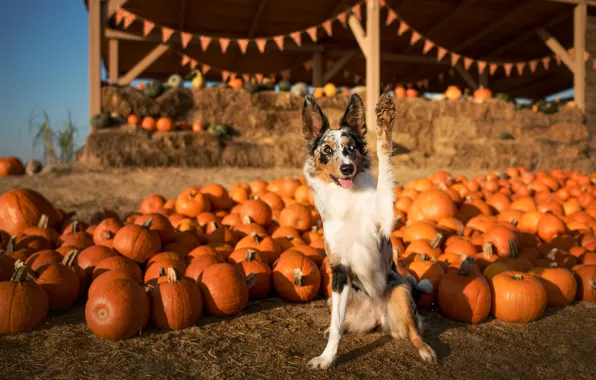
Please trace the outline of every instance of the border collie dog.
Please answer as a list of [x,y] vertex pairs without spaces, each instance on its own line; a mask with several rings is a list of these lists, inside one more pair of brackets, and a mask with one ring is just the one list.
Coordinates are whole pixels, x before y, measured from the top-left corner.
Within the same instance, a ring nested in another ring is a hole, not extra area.
[[358,95],[352,96],[339,125],[330,125],[327,118],[313,98],[307,96],[304,103],[302,114],[306,156],[304,171],[308,183],[314,191],[315,205],[323,220],[326,253],[330,261],[332,273],[331,319],[328,342],[322,354],[309,362],[309,367],[327,369],[334,363],[343,331],[367,333],[379,326],[394,338],[408,338],[418,350],[422,359],[428,362],[436,362],[436,356],[431,347],[424,342],[421,336],[421,323],[414,300],[418,292],[430,293],[433,287],[427,279],[419,283],[411,276],[402,276],[397,273],[392,258],[392,248],[389,237],[394,223],[393,212],[393,182],[391,158],[392,148],[391,132],[394,121],[395,106],[390,96],[386,94],[381,97],[376,109],[377,129],[378,182],[374,180],[371,170],[371,159],[367,153],[365,137],[366,131],[364,104]]

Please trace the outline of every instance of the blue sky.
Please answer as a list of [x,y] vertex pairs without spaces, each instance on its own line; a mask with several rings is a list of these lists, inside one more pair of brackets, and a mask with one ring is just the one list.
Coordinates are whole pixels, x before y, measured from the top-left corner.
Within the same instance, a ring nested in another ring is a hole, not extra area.
[[41,108],[47,110],[53,129],[60,129],[67,118],[67,111],[71,111],[73,120],[78,126],[77,147],[83,146],[88,130],[88,61],[87,14],[83,0],[20,0],[16,1],[0,0],[0,50],[2,54],[0,61],[1,80],[0,85],[0,156],[15,155],[24,160],[33,158],[32,139],[28,128],[29,118],[33,110]]

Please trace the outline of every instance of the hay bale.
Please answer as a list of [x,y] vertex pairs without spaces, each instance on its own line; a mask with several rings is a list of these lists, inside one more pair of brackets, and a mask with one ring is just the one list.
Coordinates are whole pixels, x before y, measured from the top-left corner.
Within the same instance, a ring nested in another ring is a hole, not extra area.
[[548,139],[558,141],[562,143],[569,143],[579,141],[584,141],[589,139],[589,132],[587,126],[584,124],[572,123],[564,122],[560,122],[551,125],[548,129],[546,134],[548,137]]
[[551,123],[562,123],[585,124],[585,119],[584,114],[576,107],[562,106],[564,107],[559,107],[558,112],[550,115],[549,116]]
[[104,86],[101,90],[101,98],[102,110],[103,110],[109,113],[114,113],[124,118],[131,114],[135,114],[140,117],[149,116],[153,116],[152,111],[155,101],[152,99],[146,96],[139,90],[130,86],[125,86],[121,87],[117,86]]
[[192,93],[190,89],[184,89],[170,88],[155,99],[150,109],[152,116],[157,117],[170,117],[170,118],[183,120],[188,119],[189,113],[194,106],[194,101]]

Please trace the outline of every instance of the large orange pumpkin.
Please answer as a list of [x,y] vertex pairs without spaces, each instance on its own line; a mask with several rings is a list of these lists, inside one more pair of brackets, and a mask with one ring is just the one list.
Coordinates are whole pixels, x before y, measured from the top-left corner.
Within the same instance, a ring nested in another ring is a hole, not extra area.
[[115,270],[120,270],[124,272],[129,273],[134,280],[140,284],[142,283],[142,272],[138,264],[132,260],[122,256],[112,256],[106,258],[102,260],[96,265],[92,276],[94,281],[99,276],[104,273],[108,271]]
[[596,301],[596,265],[582,265],[574,269],[574,273],[576,280],[578,284],[577,295],[577,299],[584,301]]
[[142,214],[154,213],[161,211],[164,207],[166,200],[163,196],[157,194],[153,194],[144,199],[140,206],[140,210]]
[[156,127],[157,131],[162,132],[170,132],[175,130],[175,126],[174,121],[170,118],[164,117],[162,117],[158,119],[156,123]]
[[36,271],[43,266],[56,263],[60,263],[64,257],[56,251],[52,250],[43,250],[37,252],[33,254],[25,261],[25,265],[32,269],[30,270]]
[[21,161],[16,157],[10,156],[8,157],[0,157],[0,176],[17,175],[21,175],[25,173],[25,169]]
[[289,302],[307,302],[313,299],[319,291],[321,280],[321,276],[319,270],[312,260],[300,253],[295,251],[288,251],[281,255],[273,268],[273,284],[278,295],[283,299]]
[[262,253],[266,258],[269,265],[273,265],[274,262],[278,259],[280,252],[277,244],[271,237],[264,235],[259,235],[255,233],[245,237],[238,242],[235,249],[247,248],[251,248],[256,249]]
[[228,85],[233,89],[238,90],[242,89],[244,84],[242,79],[238,77],[235,77],[228,82]]
[[147,116],[145,117],[144,117],[141,123],[141,127],[147,131],[150,132],[155,132],[156,130],[156,122],[154,118]]
[[242,203],[240,210],[240,215],[241,220],[245,220],[248,218],[256,223],[266,227],[271,224],[272,216],[272,210],[267,203],[261,200],[253,199]]
[[80,282],[79,278],[75,272],[65,265],[61,263],[52,263],[41,267],[36,271],[37,275],[36,282],[42,286],[48,297],[49,305],[49,310],[64,310],[70,307],[77,299],[79,294]]
[[[247,276],[253,274],[255,278],[254,285],[249,290],[249,299],[258,299],[265,298],[270,292],[272,285],[272,277],[271,270],[265,257],[259,257],[260,252],[253,249],[242,249],[236,251],[238,256],[242,253],[244,253],[244,257],[239,261],[240,257],[234,258],[234,261],[239,262]],[[229,259],[232,259],[233,253]]]
[[420,221],[425,219],[437,222],[441,219],[455,217],[458,211],[455,204],[448,194],[441,190],[428,190],[417,196],[410,207],[407,213],[408,221],[415,222]]
[[491,285],[492,304],[491,309],[492,314],[497,318],[506,322],[517,323],[524,323],[533,321],[542,315],[547,305],[547,294],[543,285],[539,279],[531,275],[525,273],[509,271],[500,273],[492,278]]
[[126,257],[139,263],[144,263],[154,255],[160,252],[162,247],[160,238],[158,233],[149,229],[152,223],[152,219],[148,219],[142,226],[134,225],[126,225],[119,230],[114,238],[113,247],[117,252]]
[[113,240],[117,232],[123,227],[123,223],[119,220],[114,218],[107,218],[97,225],[93,234],[93,241],[95,245],[104,246],[112,248],[113,244]]
[[162,214],[158,213],[149,213],[136,218],[134,224],[140,226],[141,226],[150,220],[149,230],[154,231],[158,234],[160,239],[162,243],[167,243],[173,241],[175,238],[175,232],[174,228],[172,224],[167,217]]
[[42,215],[46,215],[48,219],[48,227],[57,227],[60,217],[56,210],[48,200],[36,191],[28,189],[16,189],[5,193],[0,196],[0,229],[6,232],[12,236],[20,236],[26,228],[37,225]]
[[419,307],[431,307],[437,296],[439,285],[445,273],[442,267],[433,259],[429,259],[425,260],[418,260],[411,262],[408,268],[409,272],[415,277],[418,282],[424,279],[430,280],[433,289],[432,293],[424,293],[417,302]]
[[180,193],[176,201],[176,213],[192,218],[197,217],[200,213],[211,210],[211,205],[209,199],[205,195],[201,193],[200,188],[196,187],[189,187]]
[[196,282],[200,282],[201,276],[206,268],[210,266],[216,264],[223,263],[226,261],[218,254],[216,255],[202,255],[197,257],[190,263],[186,269],[185,273],[185,277]]
[[307,231],[311,229],[313,225],[312,216],[309,209],[305,206],[297,203],[283,209],[279,217],[279,223],[281,227],[292,227],[298,231],[303,232]]
[[198,282],[204,301],[205,308],[210,315],[221,317],[225,317],[235,315],[244,309],[247,305],[249,297],[249,289],[245,275],[241,266],[237,264],[221,263],[209,266],[204,269],[202,276]]
[[550,267],[534,268],[529,271],[529,273],[540,278],[542,281],[547,294],[547,306],[566,306],[574,300],[577,290],[577,283],[572,273],[568,269],[557,267],[556,264]]

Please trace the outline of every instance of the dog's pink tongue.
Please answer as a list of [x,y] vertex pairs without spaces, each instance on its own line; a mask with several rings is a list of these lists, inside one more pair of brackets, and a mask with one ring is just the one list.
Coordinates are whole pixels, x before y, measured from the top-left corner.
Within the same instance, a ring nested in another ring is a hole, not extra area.
[[349,188],[352,186],[353,182],[353,180],[348,178],[344,179],[338,179],[338,180],[340,184],[343,188]]

